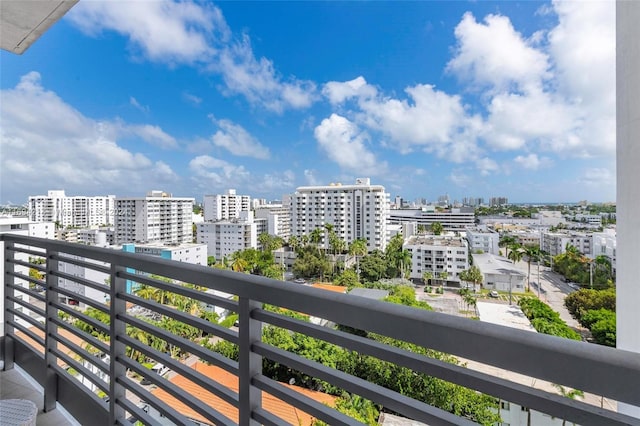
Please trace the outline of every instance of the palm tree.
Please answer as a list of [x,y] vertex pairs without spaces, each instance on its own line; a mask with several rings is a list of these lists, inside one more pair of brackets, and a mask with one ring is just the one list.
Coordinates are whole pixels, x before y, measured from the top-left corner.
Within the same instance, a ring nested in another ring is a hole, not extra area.
[[288,238],[287,243],[287,245],[295,252],[296,252],[300,245],[300,242],[297,236],[293,235],[292,235]]
[[320,228],[316,228],[311,232],[310,237],[310,242],[316,245],[318,249],[318,253],[320,254],[320,246],[319,246],[322,240],[323,236],[322,230]]
[[408,278],[407,275],[411,269],[412,263],[412,253],[408,250],[404,249],[398,254],[398,258],[400,277],[403,278]]
[[439,277],[439,278],[442,282],[442,287],[444,287],[444,282],[445,284],[447,280],[449,275],[448,271],[442,271],[438,273]]
[[269,250],[270,248],[270,244],[272,237],[272,236],[265,232],[266,233],[262,233],[258,236],[258,240],[260,244],[261,248],[263,252]]
[[534,246],[525,246],[523,255],[526,256],[528,266],[527,285],[527,292],[530,292],[530,282],[531,266],[531,262],[538,260],[540,255],[540,251],[538,247]]
[[509,258],[509,248],[515,244],[517,240],[513,237],[509,235],[505,235],[500,238],[499,245],[499,247],[505,247],[505,257]]
[[[578,397],[582,397],[584,396],[584,392],[580,390],[574,389],[568,389],[563,386],[558,384],[552,383],[552,384],[559,392],[562,396],[571,399],[575,399]],[[562,425],[564,426],[566,425],[566,421],[564,418],[563,421]]]
[[426,286],[428,282],[430,283],[433,278],[433,273],[430,271],[424,271],[422,275],[423,282],[424,282]]
[[511,246],[511,252],[509,253],[508,258],[514,262],[514,264],[518,262],[523,258],[525,251],[522,247],[516,244]]
[[356,239],[350,243],[348,248],[349,254],[356,257],[356,271],[358,275],[358,281],[360,278],[360,273],[359,262],[360,256],[366,255],[368,251],[367,244],[366,240],[362,239]]

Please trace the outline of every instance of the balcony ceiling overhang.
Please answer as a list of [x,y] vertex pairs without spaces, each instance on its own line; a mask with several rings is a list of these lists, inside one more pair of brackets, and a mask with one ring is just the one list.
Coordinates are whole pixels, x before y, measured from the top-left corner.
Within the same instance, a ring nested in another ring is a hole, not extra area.
[[20,55],[79,1],[77,0],[32,0],[26,1],[0,0],[0,48]]

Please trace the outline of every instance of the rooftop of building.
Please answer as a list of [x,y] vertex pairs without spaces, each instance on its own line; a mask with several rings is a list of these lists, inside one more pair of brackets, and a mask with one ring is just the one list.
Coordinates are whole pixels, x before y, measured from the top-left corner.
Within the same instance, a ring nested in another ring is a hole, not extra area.
[[[239,419],[238,409],[234,407],[209,391],[197,385],[180,375],[176,375],[170,381],[176,386],[199,399],[225,416],[237,423]],[[289,424],[308,426],[313,424],[314,418],[309,414],[265,392],[262,397],[262,407],[267,411],[277,416]],[[198,361],[191,367],[217,382],[221,385],[237,393],[239,389],[238,377],[221,368]],[[174,409],[188,417],[206,424],[211,424],[210,421],[162,389],[155,389],[152,394]],[[323,404],[334,407],[337,397],[320,392],[288,384],[281,383],[286,387]]]
[[432,246],[455,247],[466,247],[466,244],[461,237],[451,236],[422,235],[421,235],[416,236],[412,236],[406,239],[405,245],[427,245]]
[[515,267],[511,261],[503,257],[487,253],[480,254],[472,254],[473,258],[473,262],[483,273],[506,274],[523,276],[524,274]]

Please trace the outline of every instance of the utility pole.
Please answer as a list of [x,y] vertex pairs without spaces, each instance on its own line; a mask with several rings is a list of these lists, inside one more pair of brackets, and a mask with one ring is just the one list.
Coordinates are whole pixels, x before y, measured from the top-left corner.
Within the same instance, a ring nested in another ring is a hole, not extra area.
[[537,274],[538,278],[537,283],[538,295],[538,299],[540,299],[541,286],[540,273],[540,260],[538,256],[537,263]]
[[590,289],[593,289],[593,260],[589,262],[590,276]]

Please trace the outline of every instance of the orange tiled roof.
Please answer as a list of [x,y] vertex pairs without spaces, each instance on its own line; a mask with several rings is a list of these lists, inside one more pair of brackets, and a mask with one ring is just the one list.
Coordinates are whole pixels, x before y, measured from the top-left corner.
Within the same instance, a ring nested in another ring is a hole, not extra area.
[[330,291],[341,293],[346,293],[347,289],[346,287],[342,286],[338,286],[330,284],[324,283],[313,283],[312,287],[325,290]]
[[[193,383],[182,376],[176,375],[171,382],[237,423],[239,419],[237,409],[205,389]],[[313,420],[312,416],[263,391],[263,398],[262,405],[264,409],[279,417],[290,424],[309,426]],[[239,388],[238,383],[238,377],[218,367],[210,365],[197,361],[192,368],[237,393]],[[207,423],[212,422],[175,398],[164,390],[157,388],[152,393],[168,405],[174,408],[179,412],[192,419]],[[333,407],[337,398],[327,394],[286,384],[283,385],[317,401]]]
[[[87,342],[65,329],[61,327],[58,327],[57,333],[68,340],[80,347],[85,349]],[[15,332],[16,336],[21,339],[37,351],[42,354],[44,353],[44,348],[37,342],[33,340],[28,336],[17,329]],[[58,343],[58,349],[62,352],[75,359],[75,352],[65,346],[61,343]],[[44,339],[45,337],[44,331],[34,326],[33,326],[28,329],[36,335]],[[59,366],[63,367],[67,364],[62,360],[58,358],[57,362]]]

